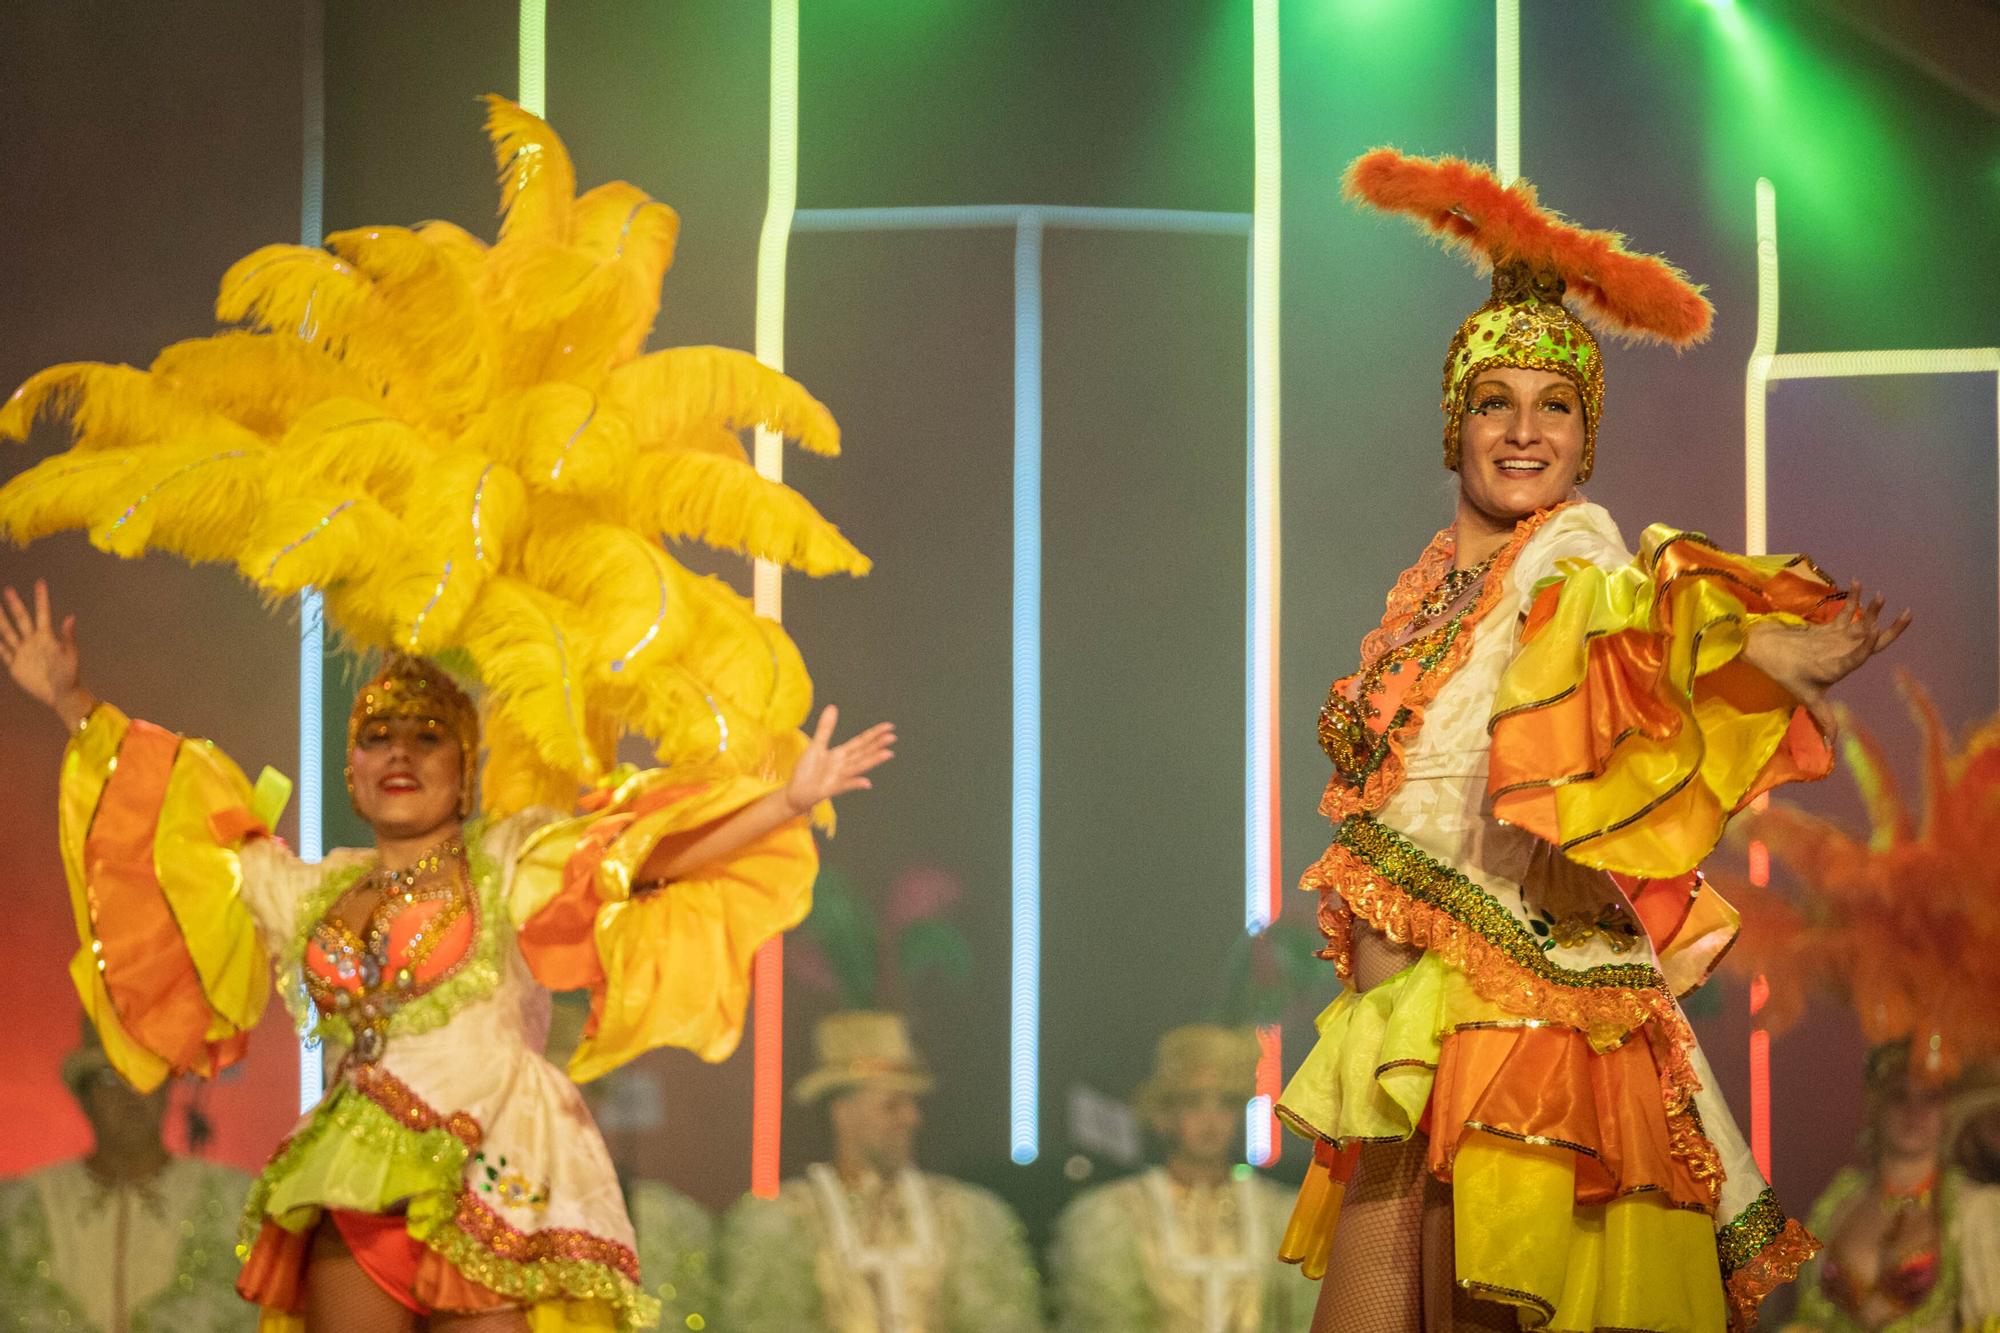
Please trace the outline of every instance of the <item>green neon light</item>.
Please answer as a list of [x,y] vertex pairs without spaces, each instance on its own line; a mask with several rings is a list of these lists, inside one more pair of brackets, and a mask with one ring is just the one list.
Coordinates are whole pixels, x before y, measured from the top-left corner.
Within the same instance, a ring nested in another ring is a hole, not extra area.
[[520,0],[518,22],[519,39],[518,102],[522,107],[537,116],[546,116],[546,0]]

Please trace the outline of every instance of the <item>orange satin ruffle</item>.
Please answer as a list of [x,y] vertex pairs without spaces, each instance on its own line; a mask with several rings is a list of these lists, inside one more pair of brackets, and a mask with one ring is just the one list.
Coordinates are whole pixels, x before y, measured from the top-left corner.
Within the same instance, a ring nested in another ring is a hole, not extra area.
[[251,812],[259,797],[235,766],[210,744],[190,741],[100,704],[72,739],[64,755],[59,801],[60,845],[81,947],[69,966],[73,983],[113,1065],[133,1087],[148,1091],[170,1076],[189,1072],[209,1077],[240,1059],[269,996],[270,970],[243,896],[238,850],[245,840],[266,834],[267,818]]
[[1655,525],[1630,564],[1614,570],[1566,561],[1562,577],[1539,590],[1494,701],[1489,787],[1495,817],[1536,834],[1582,864],[1639,878],[1673,878],[1693,869],[1714,846],[1729,815],[1781,783],[1824,776],[1831,768],[1831,750],[1804,708],[1741,656],[1752,628],[1764,620],[1793,625],[1828,620],[1840,609],[1841,592],[1800,556],[1742,557],[1718,551],[1697,537]]
[[[511,1303],[503,1296],[461,1274],[450,1263],[409,1234],[405,1217],[328,1209],[323,1219],[337,1230],[341,1242],[379,1288],[415,1313],[473,1313],[506,1307]],[[267,1218],[247,1256],[236,1286],[240,1296],[263,1309],[294,1315],[304,1313],[307,1274],[313,1247],[313,1231],[293,1233]]]
[[1571,1150],[1575,1155],[1575,1202],[1580,1206],[1600,1205],[1637,1192],[1662,1191],[1674,1203],[1709,1212],[1713,1194],[1675,1153],[1661,1094],[1661,1075],[1649,1042],[1635,1039],[1608,1051],[1598,1051],[1574,1028],[1546,1024],[1500,1023],[1459,1027],[1444,1034],[1428,1110],[1430,1133],[1428,1167],[1439,1179],[1449,1181],[1458,1149],[1474,1133]]
[[657,1046],[678,1046],[714,1063],[728,1057],[743,1033],[753,955],[766,941],[801,922],[809,912],[818,851],[804,818],[787,822],[713,865],[698,867],[672,883],[648,884],[640,880],[649,857],[662,845],[694,836],[776,789],[776,784],[718,769],[708,771],[654,770],[623,777],[585,803],[589,813],[538,830],[517,859],[509,900],[521,952],[538,981],[552,990],[588,989],[591,1005],[583,1039],[568,1067],[573,1080],[586,1082]]

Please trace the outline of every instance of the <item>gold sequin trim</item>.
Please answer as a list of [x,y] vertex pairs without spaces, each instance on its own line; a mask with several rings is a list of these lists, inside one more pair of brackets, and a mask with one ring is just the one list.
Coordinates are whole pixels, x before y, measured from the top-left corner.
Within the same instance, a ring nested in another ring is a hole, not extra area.
[[386,1111],[407,1129],[420,1132],[441,1128],[474,1151],[483,1143],[483,1130],[476,1118],[461,1109],[443,1117],[407,1085],[378,1065],[360,1065],[353,1068],[351,1080],[356,1090]]
[[[1354,814],[1379,811],[1404,781],[1404,753],[1421,729],[1426,708],[1469,655],[1478,625],[1506,592],[1508,573],[1523,547],[1548,519],[1567,505],[1558,505],[1521,521],[1509,541],[1493,558],[1480,590],[1468,608],[1439,630],[1398,647],[1396,640],[1420,614],[1424,597],[1449,570],[1456,542],[1450,529],[1440,531],[1391,589],[1380,625],[1363,640],[1360,670],[1334,683],[1322,712],[1322,743],[1337,767],[1320,804],[1321,813],[1336,821]],[[1428,645],[1412,659],[1420,670],[1397,713],[1370,749],[1376,751],[1363,763],[1354,727],[1366,725],[1341,705],[1367,704],[1360,682],[1394,652],[1407,653],[1416,645]]]
[[1731,1333],[1755,1329],[1760,1301],[1779,1287],[1796,1279],[1800,1267],[1818,1252],[1821,1244],[1797,1220],[1788,1218],[1777,1204],[1773,1190],[1767,1188],[1737,1217],[1717,1231],[1718,1258],[1724,1272]]
[[1555,1307],[1543,1299],[1530,1292],[1482,1282],[1472,1279],[1458,1279],[1458,1286],[1477,1297],[1500,1303],[1525,1306],[1540,1313],[1542,1324],[1554,1316]]
[[1598,1151],[1580,1143],[1539,1135],[1507,1130],[1476,1120],[1465,1120],[1464,1126],[1493,1136],[1534,1146],[1562,1148],[1596,1160],[1600,1155]]
[[[1477,884],[1372,818],[1356,817],[1342,822],[1328,851],[1304,876],[1301,886],[1321,893],[1321,919],[1358,918],[1394,942],[1429,949],[1466,976],[1480,996],[1512,1013],[1563,1023],[1587,1032],[1646,1032],[1658,1066],[1671,1150],[1713,1201],[1719,1197],[1723,1171],[1718,1153],[1701,1128],[1692,1099],[1701,1086],[1691,1061],[1694,1037],[1662,977],[1649,964],[1603,964],[1575,971],[1555,964],[1510,912]],[[1351,932],[1344,946],[1351,975]],[[1329,931],[1334,948],[1342,947],[1342,936]]]

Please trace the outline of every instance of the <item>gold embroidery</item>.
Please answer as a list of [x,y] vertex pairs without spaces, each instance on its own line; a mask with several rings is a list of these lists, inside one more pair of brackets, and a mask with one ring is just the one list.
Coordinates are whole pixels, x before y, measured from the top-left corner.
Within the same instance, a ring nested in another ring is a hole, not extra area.
[[[1320,739],[1336,769],[1319,805],[1322,814],[1337,821],[1354,814],[1377,812],[1403,783],[1405,751],[1421,729],[1426,708],[1469,655],[1477,627],[1506,591],[1507,575],[1523,547],[1549,518],[1567,506],[1561,504],[1520,521],[1508,542],[1493,558],[1476,596],[1461,613],[1436,630],[1401,644],[1396,643],[1423,614],[1424,597],[1446,577],[1456,543],[1450,530],[1439,531],[1413,566],[1401,575],[1390,593],[1381,624],[1363,640],[1360,671],[1335,682],[1321,713]],[[1418,671],[1395,716],[1376,729],[1369,726],[1368,697],[1383,672],[1414,663]]]
[[407,1085],[386,1070],[377,1066],[356,1066],[349,1078],[356,1090],[374,1102],[407,1128],[420,1132],[441,1128],[461,1141],[470,1149],[477,1150],[483,1141],[483,1130],[476,1118],[461,1109],[443,1117]]
[[1695,1039],[1663,979],[1653,967],[1639,963],[1602,964],[1580,970],[1565,968],[1550,959],[1519,921],[1480,886],[1371,818],[1344,819],[1329,850],[1305,875],[1301,886],[1320,891],[1322,928],[1332,919],[1329,953],[1344,947],[1351,974],[1351,919],[1358,918],[1393,941],[1431,950],[1467,977],[1478,994],[1510,1012],[1570,1024],[1590,1034],[1646,1033],[1658,1066],[1671,1150],[1713,1201],[1718,1198],[1723,1174],[1719,1154],[1702,1130],[1692,1099],[1701,1086],[1691,1059]]
[[1771,1292],[1795,1279],[1801,1266],[1818,1252],[1821,1244],[1797,1220],[1788,1218],[1777,1204],[1772,1189],[1766,1188],[1738,1217],[1717,1231],[1718,1257],[1724,1272],[1731,1330],[1755,1329],[1759,1304]]

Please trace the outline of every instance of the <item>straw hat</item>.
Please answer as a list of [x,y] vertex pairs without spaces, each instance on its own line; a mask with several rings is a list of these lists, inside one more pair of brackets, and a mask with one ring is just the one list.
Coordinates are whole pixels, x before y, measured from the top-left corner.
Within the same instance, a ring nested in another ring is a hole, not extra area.
[[811,1104],[829,1095],[866,1085],[920,1094],[931,1092],[935,1082],[911,1042],[905,1019],[897,1013],[858,1010],[830,1014],[816,1025],[814,1037],[818,1066],[795,1085],[793,1098],[801,1104]]
[[1171,1111],[1177,1099],[1189,1093],[1214,1089],[1246,1101],[1255,1094],[1256,1069],[1262,1050],[1254,1034],[1247,1030],[1211,1024],[1194,1024],[1173,1029],[1159,1038],[1153,1072],[1134,1094],[1135,1107],[1150,1120]]

